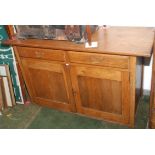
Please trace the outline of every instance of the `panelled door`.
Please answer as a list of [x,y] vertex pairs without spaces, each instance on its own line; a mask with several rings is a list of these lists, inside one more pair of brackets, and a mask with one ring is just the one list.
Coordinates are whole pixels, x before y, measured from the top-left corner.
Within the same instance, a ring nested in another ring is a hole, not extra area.
[[94,117],[96,117],[119,122],[125,123],[127,124],[129,120],[129,87],[129,72],[110,68],[102,67],[88,66],[80,65],[82,66],[72,65],[70,70],[74,95],[75,96],[77,111],[80,113]]
[[66,69],[65,65],[57,62],[48,61],[40,60],[36,59],[22,58],[22,64],[24,71],[24,76],[26,79],[26,83],[33,102],[34,102],[51,107],[68,111],[74,110],[74,106],[75,105],[71,104],[71,98],[72,93],[70,93],[72,90],[68,85]]

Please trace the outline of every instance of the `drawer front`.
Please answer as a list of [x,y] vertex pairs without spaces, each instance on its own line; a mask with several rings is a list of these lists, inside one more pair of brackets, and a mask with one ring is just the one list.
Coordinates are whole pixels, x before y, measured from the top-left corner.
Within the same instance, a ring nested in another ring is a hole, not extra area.
[[126,69],[128,68],[129,61],[129,57],[127,56],[110,55],[106,54],[99,54],[89,53],[73,52],[70,51],[69,54],[68,52],[69,56],[70,62],[75,63],[89,64],[96,65],[104,66],[109,67],[114,67]]
[[22,47],[17,47],[18,51],[20,57],[32,58],[43,59],[49,60],[60,61],[65,61],[65,55],[64,51],[59,50],[45,49],[36,48]]

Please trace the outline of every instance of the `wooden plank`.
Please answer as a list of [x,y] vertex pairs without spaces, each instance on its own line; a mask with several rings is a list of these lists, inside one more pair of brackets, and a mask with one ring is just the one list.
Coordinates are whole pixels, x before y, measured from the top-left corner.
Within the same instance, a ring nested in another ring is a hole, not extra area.
[[3,78],[3,80],[5,91],[6,96],[7,104],[9,104],[9,106],[11,106],[16,105],[14,93],[12,83],[11,77],[8,65],[0,65],[1,69],[1,72],[0,73]]
[[129,124],[130,122],[130,127],[134,127],[135,119],[135,98],[136,92],[135,94],[136,84],[136,57],[130,57],[130,100],[129,98],[130,105],[130,109],[129,107],[130,111],[130,119]]
[[5,108],[9,107],[7,105],[7,102],[5,94],[5,90],[3,80],[2,76],[1,78],[1,82],[0,85],[2,92],[1,90],[1,94],[3,99],[3,107]]
[[6,101],[8,107],[12,107],[13,105],[11,97],[10,89],[9,88],[9,84],[7,78],[8,77],[3,77],[4,88]]
[[5,27],[7,31],[8,35],[10,39],[15,39],[16,36],[15,35],[13,25],[6,25]]
[[155,37],[154,39],[153,54],[153,59],[152,74],[151,87],[150,102],[150,113],[149,126],[150,128],[154,128],[155,130]]
[[16,105],[16,103],[14,94],[12,82],[10,73],[9,68],[6,64],[6,69],[7,77],[9,86],[10,94],[11,92],[12,105]]
[[127,72],[123,71],[125,72],[122,72],[122,114],[124,117],[124,121],[123,121],[124,123],[129,125],[130,127],[130,120],[129,122],[130,118],[130,88],[129,75],[130,77],[129,72],[125,71]]

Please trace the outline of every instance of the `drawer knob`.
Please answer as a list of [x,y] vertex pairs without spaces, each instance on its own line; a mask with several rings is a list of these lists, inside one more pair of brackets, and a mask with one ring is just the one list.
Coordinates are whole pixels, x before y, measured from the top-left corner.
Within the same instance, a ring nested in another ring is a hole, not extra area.
[[66,63],[66,66],[69,66],[69,63]]

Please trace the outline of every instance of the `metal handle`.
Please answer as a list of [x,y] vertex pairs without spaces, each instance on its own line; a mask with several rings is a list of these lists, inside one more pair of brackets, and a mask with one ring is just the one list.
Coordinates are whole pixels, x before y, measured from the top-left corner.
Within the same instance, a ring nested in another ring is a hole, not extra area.
[[64,65],[68,66],[71,64],[67,63]]

